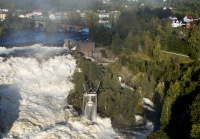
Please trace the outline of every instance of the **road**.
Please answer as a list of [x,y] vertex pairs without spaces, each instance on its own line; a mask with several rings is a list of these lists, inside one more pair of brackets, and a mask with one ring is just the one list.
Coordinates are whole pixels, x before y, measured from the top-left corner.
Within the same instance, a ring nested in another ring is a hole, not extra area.
[[189,56],[177,53],[166,51],[162,51],[160,52],[171,54],[179,56],[188,57],[189,59]]
[[[161,49],[161,52],[171,54],[179,56],[181,56],[185,57],[190,58],[189,56],[177,53],[166,51],[162,51]],[[200,58],[197,59],[200,60]]]

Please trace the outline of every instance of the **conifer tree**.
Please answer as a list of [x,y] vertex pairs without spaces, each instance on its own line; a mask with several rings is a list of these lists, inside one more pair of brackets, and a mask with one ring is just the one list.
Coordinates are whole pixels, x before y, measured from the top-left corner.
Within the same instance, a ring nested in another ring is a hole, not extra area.
[[193,28],[192,29],[190,36],[188,40],[188,42],[191,48],[192,47],[196,52],[200,52],[200,40],[199,42],[200,38],[200,26],[196,26]]
[[192,124],[191,129],[191,130],[190,134],[191,138],[195,139],[199,139],[200,137],[200,94],[197,95],[197,96],[190,107],[190,115],[189,113],[190,117],[190,120]]
[[146,55],[152,56],[153,55],[154,43],[152,39],[148,36],[145,36],[144,44],[143,51]]
[[125,48],[130,48],[130,50],[133,46],[133,36],[131,32],[129,32],[126,38],[125,44]]
[[167,92],[167,95],[164,102],[162,109],[161,117],[160,120],[161,124],[161,128],[164,129],[167,127],[170,121],[171,117],[171,112],[172,106],[178,96],[179,96],[180,92],[180,85],[178,81],[175,81],[175,83],[170,83],[170,86]]
[[114,54],[117,55],[120,53],[121,49],[121,41],[120,36],[118,32],[116,32],[112,41],[112,43],[111,47]]
[[160,43],[157,43],[153,51],[153,58],[158,61],[162,60],[161,59],[161,47]]

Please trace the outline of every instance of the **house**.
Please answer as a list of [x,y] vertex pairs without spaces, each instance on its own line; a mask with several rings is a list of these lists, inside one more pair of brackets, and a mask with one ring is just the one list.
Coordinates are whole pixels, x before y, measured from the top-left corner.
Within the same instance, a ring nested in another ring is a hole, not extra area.
[[101,24],[108,24],[109,22],[110,21],[101,20],[100,19],[98,23]]
[[0,11],[4,12],[8,12],[10,10],[6,9],[1,9]]
[[26,18],[26,15],[21,14],[20,16],[19,14],[19,18]]
[[65,42],[63,46],[64,47],[71,48],[69,49],[74,50],[76,49],[79,53],[83,53],[85,57],[89,57],[98,58],[102,57],[101,48],[97,48],[95,47],[95,43],[93,42],[77,42],[73,40],[69,39],[65,39]]
[[0,19],[1,21],[5,20],[6,16],[6,14],[4,13],[0,13]]
[[190,28],[191,26],[190,22],[186,23],[186,28]]
[[182,26],[182,22],[181,21],[179,22],[178,20],[176,21],[173,20],[172,25],[172,27],[177,27]]
[[95,43],[93,42],[79,42],[78,44],[77,42],[76,50],[81,53],[83,53],[85,57],[89,57],[98,58],[102,57],[101,48],[97,48],[95,47]]
[[50,19],[54,20],[56,18],[54,14],[52,12],[49,16]]
[[41,16],[42,14],[42,10],[34,10],[33,13],[33,15]]
[[187,23],[188,22],[193,22],[193,20],[192,16],[185,16],[183,19],[183,21]]
[[167,17],[171,20],[177,20],[177,17],[176,17],[172,15],[172,16]]
[[26,16],[26,18],[32,18],[33,14],[34,13],[28,13],[24,16]]
[[100,19],[103,18],[108,18],[109,17],[109,13],[99,13],[99,17]]
[[140,6],[145,6],[145,4],[143,3],[141,3]]
[[92,57],[92,53],[94,52],[95,48],[95,43],[93,42],[82,42],[78,43],[76,48],[78,52],[83,53],[85,53],[83,54],[87,57]]
[[93,57],[96,58],[102,57],[102,53],[101,52],[102,48],[95,48],[92,54]]
[[80,15],[83,19],[85,16],[85,12],[84,11],[80,11]]
[[67,16],[67,12],[56,12],[55,15],[60,16]]
[[111,1],[109,0],[103,0],[103,3],[109,3]]

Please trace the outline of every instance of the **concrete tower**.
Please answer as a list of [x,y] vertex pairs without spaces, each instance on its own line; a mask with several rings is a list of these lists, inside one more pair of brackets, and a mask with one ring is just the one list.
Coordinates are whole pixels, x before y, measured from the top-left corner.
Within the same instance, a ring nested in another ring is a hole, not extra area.
[[83,113],[84,117],[94,122],[96,122],[97,114],[97,96],[96,92],[86,92],[88,93],[84,93],[83,98]]

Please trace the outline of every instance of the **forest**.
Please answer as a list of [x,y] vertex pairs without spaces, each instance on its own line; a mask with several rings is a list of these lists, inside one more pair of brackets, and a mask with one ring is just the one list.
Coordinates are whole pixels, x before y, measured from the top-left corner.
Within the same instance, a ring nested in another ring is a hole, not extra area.
[[[81,100],[83,91],[83,83],[90,87],[95,87],[100,81],[101,83],[98,93],[98,110],[100,114],[121,121],[117,124],[122,124],[128,126],[134,125],[135,121],[133,115],[138,114],[143,115],[142,102],[142,97],[150,98],[157,106],[160,106],[160,129],[150,134],[147,138],[149,139],[158,138],[163,139],[184,138],[186,139],[191,138],[200,139],[200,126],[199,93],[200,69],[198,57],[200,48],[199,41],[200,38],[199,33],[200,26],[198,20],[194,21],[192,27],[188,29],[184,27],[172,28],[171,25],[172,21],[166,18],[170,15],[177,15],[180,19],[189,14],[198,19],[200,12],[196,9],[192,9],[192,5],[199,4],[194,2],[175,2],[170,4],[174,6],[184,6],[173,10],[164,10],[160,8],[151,9],[149,6],[140,7],[136,10],[130,9],[121,10],[119,18],[114,25],[111,30],[99,26],[94,31],[91,25],[89,37],[97,43],[102,45],[119,59],[104,69],[97,64],[82,60],[78,61],[80,67],[83,72],[75,72],[74,76],[75,90],[70,94],[69,98],[75,107],[81,109]],[[165,55],[162,50],[184,54],[189,56],[190,60],[185,60],[181,57],[177,56]],[[121,88],[117,76],[122,77],[124,83],[135,89],[133,90]],[[103,53],[106,58],[111,57],[107,51]],[[188,11],[181,10],[188,4]],[[111,31],[111,33],[106,33]]]

